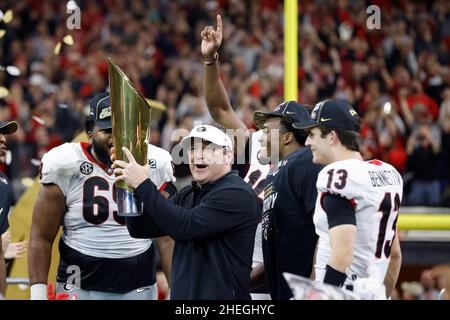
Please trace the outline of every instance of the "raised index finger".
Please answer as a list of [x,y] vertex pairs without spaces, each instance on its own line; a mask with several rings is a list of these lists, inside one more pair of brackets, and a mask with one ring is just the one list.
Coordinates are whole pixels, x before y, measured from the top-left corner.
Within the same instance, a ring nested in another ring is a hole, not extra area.
[[216,28],[217,32],[222,33],[222,27],[223,29],[222,24],[221,15],[217,15],[217,26]]

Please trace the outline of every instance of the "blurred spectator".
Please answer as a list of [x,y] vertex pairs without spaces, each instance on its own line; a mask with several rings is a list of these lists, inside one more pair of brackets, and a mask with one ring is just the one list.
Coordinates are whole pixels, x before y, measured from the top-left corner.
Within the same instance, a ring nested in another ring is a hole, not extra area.
[[[145,96],[160,101],[171,108],[151,125],[152,141],[169,150],[176,144],[171,139],[172,132],[179,124],[187,128],[195,120],[209,123],[211,119],[205,109],[201,81],[202,67],[198,52],[200,30],[220,12],[225,20],[224,45],[221,50],[221,77],[228,90],[231,102],[248,127],[253,127],[252,114],[255,110],[277,105],[283,98],[283,2],[274,0],[262,1],[205,1],[126,0],[76,1],[81,7],[82,25],[80,30],[67,30],[66,2],[17,0],[0,2],[2,12],[11,9],[15,18],[8,24],[2,25],[6,32],[0,40],[0,66],[16,65],[22,73],[16,77],[0,70],[0,85],[9,90],[9,95],[0,100],[0,121],[18,119],[21,128],[11,139],[12,165],[5,170],[16,186],[22,177],[35,175],[41,154],[56,144],[70,141],[81,131],[88,99],[97,93],[105,90],[107,85],[107,57],[111,57]],[[363,126],[363,153],[366,158],[377,157],[392,162],[398,170],[407,173],[405,162],[408,137],[421,124],[430,125],[433,138],[441,147],[437,175],[444,193],[443,204],[450,207],[449,170],[450,155],[448,120],[450,72],[450,19],[448,1],[378,1],[382,11],[382,25],[380,30],[367,30],[366,25],[366,3],[362,1],[319,1],[308,0],[299,2],[299,102],[314,105],[319,99],[342,98],[353,104],[365,122]],[[55,45],[67,35],[73,36],[73,46],[63,43],[59,54],[55,54]],[[386,112],[387,102],[392,110]]]
[[450,263],[445,263],[443,264],[437,265],[433,267],[422,272],[421,277],[421,281],[426,283],[426,285],[438,290],[440,290],[440,300],[450,300]]
[[412,133],[407,142],[408,168],[414,175],[414,179],[412,183],[411,190],[407,198],[407,204],[412,205],[417,205],[434,206],[440,204],[440,189],[438,165],[439,160],[440,146],[432,136],[431,129],[429,125],[424,124],[419,127]]

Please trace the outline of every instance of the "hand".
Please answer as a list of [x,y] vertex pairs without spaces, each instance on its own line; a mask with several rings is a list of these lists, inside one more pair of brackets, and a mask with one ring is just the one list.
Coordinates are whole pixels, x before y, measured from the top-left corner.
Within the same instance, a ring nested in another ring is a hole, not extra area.
[[8,247],[7,248],[4,252],[4,258],[7,259],[11,259],[22,258],[27,249],[27,243],[28,242],[24,241],[23,242],[9,243]]
[[214,59],[216,53],[222,42],[223,36],[221,15],[217,15],[217,23],[216,30],[211,26],[206,26],[201,33],[201,40],[202,38],[201,47],[201,52],[204,58],[209,61]]
[[437,289],[445,289],[443,296],[443,299],[448,300],[450,299],[450,264],[443,264],[432,267],[434,268],[423,271],[421,277],[421,282],[424,283],[424,282],[429,283],[433,283]]
[[408,95],[408,89],[403,87],[401,88],[400,89],[398,93],[399,93],[399,98],[402,99],[406,99]]
[[3,253],[5,253],[10,243],[11,238],[11,234],[9,230],[7,231],[1,235],[2,243],[2,248],[1,248]]
[[117,158],[116,159],[115,147],[112,147],[111,150],[111,154],[110,158],[113,163],[111,167],[114,169],[115,167],[114,163]]
[[139,165],[135,160],[133,156],[129,150],[125,147],[121,148],[128,159],[128,163],[124,161],[119,160],[115,160],[113,164],[114,170],[114,174],[116,175],[115,182],[124,181],[128,185],[134,189],[135,189],[143,182],[148,178],[148,172],[149,170],[148,165],[144,166]]

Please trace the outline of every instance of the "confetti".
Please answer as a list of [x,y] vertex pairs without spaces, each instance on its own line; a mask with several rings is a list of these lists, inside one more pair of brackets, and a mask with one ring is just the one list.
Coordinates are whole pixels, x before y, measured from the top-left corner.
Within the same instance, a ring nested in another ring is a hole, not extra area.
[[21,73],[20,69],[18,67],[11,65],[6,67],[6,72],[12,76],[19,76]]
[[34,183],[33,179],[32,179],[28,177],[24,177],[26,178],[22,178],[21,182],[23,183],[21,184],[27,188],[32,187]]
[[45,123],[45,120],[44,120],[41,118],[35,115],[34,116],[33,114],[32,119],[42,125],[46,124]]
[[10,91],[6,88],[2,86],[1,88],[0,86],[0,98],[4,98],[4,97],[8,96],[9,92]]
[[68,45],[72,46],[74,43],[74,41],[72,35],[67,35],[63,38],[63,42]]
[[61,48],[62,45],[61,42],[58,42],[55,47],[54,49],[54,53],[55,55],[59,55]]
[[4,14],[3,19],[4,23],[7,24],[11,22],[13,18],[13,11],[11,10],[9,10]]

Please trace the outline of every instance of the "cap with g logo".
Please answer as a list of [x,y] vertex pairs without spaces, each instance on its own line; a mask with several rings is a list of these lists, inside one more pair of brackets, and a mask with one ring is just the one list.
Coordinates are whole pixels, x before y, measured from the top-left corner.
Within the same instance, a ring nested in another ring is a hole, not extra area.
[[223,147],[227,147],[233,150],[233,144],[232,140],[226,133],[219,129],[213,126],[209,125],[201,125],[193,128],[187,137],[183,138],[181,142],[181,146],[186,149],[190,147],[192,138],[196,138],[204,140]]
[[108,129],[112,127],[112,117],[111,119],[112,113],[111,111],[109,94],[110,93],[104,92],[93,97],[90,102],[90,114],[94,121],[97,126],[102,129]]
[[357,113],[349,103],[344,100],[338,99],[333,99],[331,100],[324,100],[315,105],[311,115],[310,119],[294,123],[293,126],[298,129],[309,129],[323,125],[359,132],[360,128],[360,119]]

